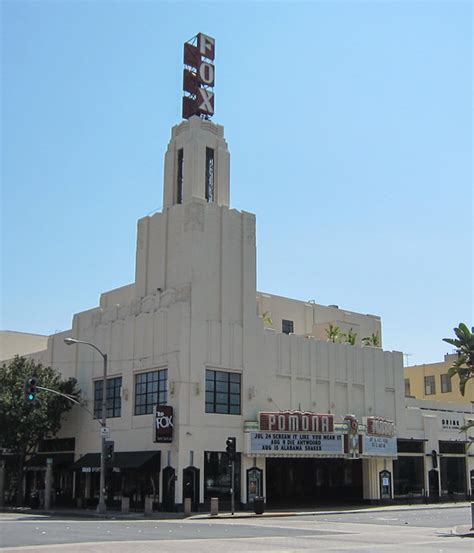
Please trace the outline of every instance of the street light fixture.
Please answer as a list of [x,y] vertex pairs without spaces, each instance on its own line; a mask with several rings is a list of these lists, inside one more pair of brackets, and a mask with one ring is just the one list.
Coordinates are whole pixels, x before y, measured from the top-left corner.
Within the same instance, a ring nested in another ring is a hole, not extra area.
[[[102,429],[106,429],[106,414],[107,400],[106,396],[107,388],[107,354],[103,353],[95,344],[69,337],[64,339],[65,345],[84,344],[90,346],[98,352],[103,357],[103,373],[102,396],[102,419],[101,423]],[[99,502],[97,508],[97,512],[102,514],[106,512],[105,493],[106,481],[105,483],[106,467],[106,439],[105,430],[102,430],[101,435],[101,458],[100,479]]]

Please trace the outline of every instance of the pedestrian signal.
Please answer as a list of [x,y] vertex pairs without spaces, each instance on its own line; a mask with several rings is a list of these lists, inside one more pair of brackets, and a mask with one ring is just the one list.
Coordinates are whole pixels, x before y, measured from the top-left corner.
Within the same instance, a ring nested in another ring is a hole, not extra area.
[[236,438],[234,437],[228,437],[226,441],[226,450],[229,460],[230,461],[234,461],[236,457]]
[[37,382],[36,378],[32,377],[32,378],[27,379],[25,383],[25,399],[26,403],[31,403],[35,401],[36,400],[37,386]]
[[109,467],[113,467],[114,461],[114,441],[106,441],[106,465]]

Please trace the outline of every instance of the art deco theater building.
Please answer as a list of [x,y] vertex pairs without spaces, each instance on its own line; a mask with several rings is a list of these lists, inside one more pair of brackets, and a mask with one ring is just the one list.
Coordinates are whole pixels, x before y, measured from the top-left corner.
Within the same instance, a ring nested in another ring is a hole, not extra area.
[[[212,66],[214,42],[201,34],[196,47],[189,47],[185,76],[185,119],[173,128],[164,161],[163,211],[138,220],[135,280],[131,284],[101,294],[99,307],[73,315],[72,329],[50,336],[47,350],[34,357],[76,379],[89,408],[100,420],[102,395],[102,358],[94,349],[84,345],[66,346],[64,339],[70,337],[94,344],[108,355],[107,424],[115,450],[107,474],[108,505],[119,504],[122,496],[130,497],[131,507],[142,508],[147,497],[152,498],[156,509],[179,509],[187,496],[195,508],[207,506],[213,496],[225,503],[230,500],[231,473],[225,441],[235,436],[235,500],[238,508],[250,505],[255,496],[264,496],[268,506],[317,506],[331,501],[356,502],[445,495],[465,496],[471,492],[474,459],[466,450],[467,436],[458,431],[470,416],[465,407],[405,399],[402,353],[382,350],[381,344],[363,347],[361,338],[374,335],[381,340],[381,318],[256,291],[255,215],[230,207],[230,158],[223,127],[208,120],[213,109],[212,68],[199,69],[202,62]],[[85,410],[75,406],[66,418],[58,438],[44,442],[28,478],[41,469],[41,455],[53,458],[55,486],[66,498],[91,506],[98,501],[101,438],[97,421]],[[358,333],[354,344],[328,342],[328,333],[337,326],[343,333]]]

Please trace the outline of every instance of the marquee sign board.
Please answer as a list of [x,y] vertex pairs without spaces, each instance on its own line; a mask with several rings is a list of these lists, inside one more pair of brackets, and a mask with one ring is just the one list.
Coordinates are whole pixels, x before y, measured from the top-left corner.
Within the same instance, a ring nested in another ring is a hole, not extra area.
[[330,433],[334,432],[334,415],[330,414],[321,414],[309,412],[293,411],[281,411],[277,412],[259,412],[259,429],[263,431],[278,432],[293,432],[316,433]]
[[389,437],[370,435],[364,435],[363,438],[362,449],[361,453],[363,456],[374,457],[397,457],[397,441],[396,437]]
[[379,417],[367,417],[366,419],[367,433],[370,435],[382,436],[391,437],[395,435],[395,425],[393,421]]
[[184,44],[184,51],[183,90],[184,92],[182,110],[182,117],[188,119],[194,115],[198,115],[208,118],[214,114],[214,94],[213,90],[215,79],[215,67],[213,63],[215,56],[215,39],[200,32],[197,36]]
[[293,433],[255,432],[250,432],[250,455],[285,456],[291,457],[306,456],[343,456],[344,452],[343,447],[343,435],[335,433],[326,434],[304,433],[297,432]]
[[173,407],[165,405],[157,405],[155,412],[155,442],[162,443],[168,443],[172,442],[173,436]]

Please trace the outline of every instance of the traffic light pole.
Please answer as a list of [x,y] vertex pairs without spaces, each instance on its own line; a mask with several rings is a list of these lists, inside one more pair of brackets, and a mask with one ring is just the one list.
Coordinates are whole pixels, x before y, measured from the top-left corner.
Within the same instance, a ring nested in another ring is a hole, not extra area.
[[231,485],[230,489],[231,493],[231,514],[234,515],[235,509],[235,493],[234,489],[235,479],[235,469],[236,447],[236,437],[228,437],[226,441],[226,452],[228,456],[229,463],[231,467]]
[[[106,437],[105,433],[101,433],[101,462],[100,479],[99,502],[97,508],[97,513],[106,513],[105,492],[106,452]],[[102,410],[102,421],[96,421],[100,424],[101,428],[106,428],[106,391],[107,369],[107,355],[103,354],[103,387]],[[45,387],[37,386],[35,387],[39,390],[43,390],[64,397],[80,406],[93,416],[94,420],[96,420],[94,414],[89,411],[80,401],[70,396],[54,390]]]
[[106,512],[105,494],[106,484],[105,476],[106,468],[106,419],[107,397],[107,355],[103,352],[93,343],[69,337],[64,339],[65,344],[68,345],[84,344],[89,346],[96,350],[100,354],[103,359],[102,399],[101,443],[101,462],[100,479],[99,500],[97,508],[97,512],[102,514]]
[[102,427],[102,422],[97,420],[92,412],[88,409],[85,406],[82,402],[77,400],[75,397],[59,392],[55,390],[40,386],[36,386],[37,389],[49,392],[58,395],[67,399],[78,405],[84,409],[91,415],[92,415],[93,419],[97,421],[99,425]]
[[[101,462],[100,479],[99,502],[97,508],[97,513],[106,513],[105,493],[106,481],[105,482],[106,464],[106,440],[105,429],[101,434]],[[102,396],[102,418],[101,425],[104,430],[106,427],[106,419],[107,397],[107,354],[102,354],[103,358],[103,373]]]
[[235,492],[234,488],[235,480],[235,462],[234,459],[231,463],[231,514],[234,515],[235,509]]

